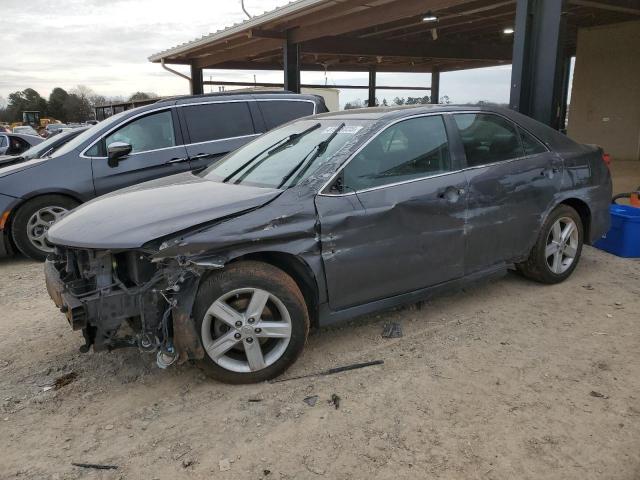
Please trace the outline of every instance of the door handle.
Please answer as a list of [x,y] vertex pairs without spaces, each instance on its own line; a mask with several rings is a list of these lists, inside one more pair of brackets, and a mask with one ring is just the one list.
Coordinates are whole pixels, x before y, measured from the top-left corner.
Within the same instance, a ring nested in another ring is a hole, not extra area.
[[172,164],[181,163],[189,161],[189,158],[187,157],[183,157],[185,158],[174,158],[167,161],[166,164]]
[[204,158],[212,155],[213,154],[205,153],[199,153],[199,154],[189,157],[193,160]]

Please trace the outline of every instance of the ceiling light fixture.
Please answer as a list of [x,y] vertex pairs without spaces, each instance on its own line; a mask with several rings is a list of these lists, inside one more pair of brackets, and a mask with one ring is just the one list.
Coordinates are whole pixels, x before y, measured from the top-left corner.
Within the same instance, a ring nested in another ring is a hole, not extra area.
[[503,34],[508,35],[510,35],[514,33],[514,29],[509,27],[504,29],[503,30]]
[[429,11],[423,16],[422,21],[426,23],[429,22],[434,22],[438,21],[438,17],[434,15],[431,11]]

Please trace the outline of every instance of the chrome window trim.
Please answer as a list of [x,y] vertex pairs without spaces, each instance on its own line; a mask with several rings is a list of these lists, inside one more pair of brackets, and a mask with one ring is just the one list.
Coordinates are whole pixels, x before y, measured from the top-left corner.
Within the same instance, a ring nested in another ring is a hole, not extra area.
[[447,142],[450,143],[446,129],[446,125],[444,121],[444,112],[428,112],[400,118],[389,123],[382,129],[370,138],[356,150],[351,155],[319,190],[318,195],[332,197],[339,196],[354,195],[360,192],[371,191],[417,181],[460,172],[461,170],[456,170],[434,174],[393,183],[378,186],[346,193],[338,193],[334,194],[324,192],[327,188],[350,162],[371,142],[389,128],[398,123],[411,119],[424,117],[437,116],[443,117],[443,125],[447,134]]
[[[305,102],[313,104],[313,111],[312,115],[316,115],[317,105],[313,100],[305,99],[277,98],[261,99],[249,98],[251,99],[223,100],[218,100],[168,105],[164,105],[160,107],[142,112],[127,119],[127,123],[139,117],[166,109],[179,108],[190,106],[205,105],[211,104],[228,103],[276,101],[284,101]],[[156,149],[148,150],[140,152],[131,153],[130,156],[145,153],[165,150],[179,146],[187,147],[193,145],[198,145],[208,143],[232,140],[261,135],[266,132],[261,132],[252,134],[211,140],[202,142],[189,143]],[[93,159],[104,159],[108,156],[89,156],[85,155],[87,151],[93,147],[97,143],[115,130],[123,126],[121,123],[102,134],[82,151],[79,156],[82,158]]]
[[[170,112],[172,107],[171,105],[164,105],[164,106],[142,112],[141,112],[126,119],[126,121],[114,126],[107,131],[102,133],[99,137],[92,142],[84,149],[82,151],[79,156],[82,158],[93,159],[100,159],[109,158],[106,156],[88,156],[84,154],[97,143],[117,129],[121,128],[125,125],[138,118],[143,116],[165,110]],[[143,152],[136,152],[129,155],[133,155],[155,151],[165,150],[170,148],[174,148],[181,145],[175,145],[171,147],[164,147],[159,149],[147,150]]]
[[479,114],[496,115],[506,120],[516,127],[516,133],[519,128],[533,136],[537,140],[547,149],[547,153],[551,152],[547,145],[535,135],[515,121],[497,112],[489,112],[474,110],[463,110],[459,111],[432,112],[403,117],[390,123],[370,138],[351,155],[319,190],[318,196],[324,196],[331,197],[352,195],[404,184],[447,175],[457,173],[523,160],[536,155],[525,155],[511,159],[498,161],[490,163],[474,166],[466,166],[464,168],[403,181],[369,188],[346,193],[338,193],[334,194],[324,192],[327,188],[335,179],[340,173],[353,159],[357,154],[389,127],[404,120],[427,116],[441,115],[470,114]]

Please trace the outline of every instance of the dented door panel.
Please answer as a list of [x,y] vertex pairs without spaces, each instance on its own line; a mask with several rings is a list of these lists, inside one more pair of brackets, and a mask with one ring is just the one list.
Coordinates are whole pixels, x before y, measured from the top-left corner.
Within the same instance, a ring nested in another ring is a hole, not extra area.
[[317,196],[316,203],[320,220],[322,258],[326,273],[330,307],[335,310],[415,290],[461,277],[463,273],[465,211],[466,207],[466,180],[464,174],[457,172],[343,196]]

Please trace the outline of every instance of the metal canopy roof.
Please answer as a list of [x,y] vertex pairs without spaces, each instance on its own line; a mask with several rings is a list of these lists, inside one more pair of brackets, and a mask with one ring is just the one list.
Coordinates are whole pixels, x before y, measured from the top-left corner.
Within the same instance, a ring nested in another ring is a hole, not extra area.
[[[192,65],[197,68],[275,70],[284,68],[282,50],[285,39],[300,45],[302,70],[363,71],[374,65],[378,71],[430,72],[434,69],[445,71],[511,63],[513,36],[502,33],[505,28],[514,26],[516,0],[299,0],[223,30],[150,56],[149,61]],[[569,0],[564,10],[567,28],[566,47],[569,54],[574,54],[578,28],[640,19],[639,0]],[[426,12],[439,18],[434,22],[423,22]]]

